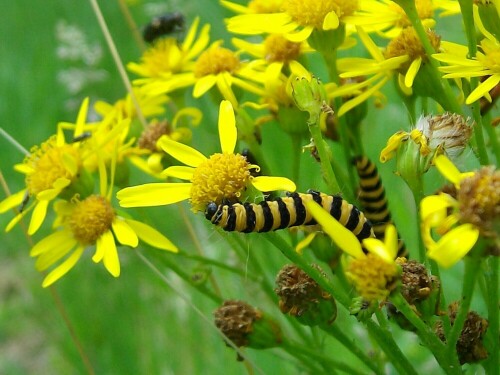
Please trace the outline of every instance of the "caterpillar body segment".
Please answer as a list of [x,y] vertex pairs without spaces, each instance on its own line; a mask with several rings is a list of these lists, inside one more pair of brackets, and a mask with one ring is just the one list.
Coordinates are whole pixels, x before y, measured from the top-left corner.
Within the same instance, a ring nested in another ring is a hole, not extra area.
[[359,240],[374,236],[371,224],[360,210],[337,195],[330,195],[311,190],[306,193],[288,193],[286,197],[281,197],[263,201],[259,203],[238,203],[218,205],[214,203],[208,204],[206,212],[206,218],[227,231],[235,231],[247,233],[252,232],[265,232],[303,225],[307,226],[318,224],[306,208],[305,202],[313,200],[319,204],[343,225],[354,233]]

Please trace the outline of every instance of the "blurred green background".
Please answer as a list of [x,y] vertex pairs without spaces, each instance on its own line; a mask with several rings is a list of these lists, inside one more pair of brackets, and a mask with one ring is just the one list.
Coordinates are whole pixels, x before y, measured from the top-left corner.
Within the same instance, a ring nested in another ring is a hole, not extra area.
[[[86,371],[61,315],[55,306],[58,298],[96,373],[101,374],[185,374],[245,373],[244,365],[237,361],[233,350],[225,347],[220,337],[208,322],[200,318],[189,303],[180,298],[177,293],[184,295],[211,321],[215,304],[175,276],[173,272],[165,271],[169,284],[175,287],[175,293],[130,250],[121,251],[122,276],[116,281],[100,266],[95,266],[87,256],[55,286],[57,296],[40,286],[43,276],[34,269],[34,261],[29,256],[30,243],[19,225],[10,233],[2,234],[0,257],[0,374],[78,374]],[[1,127],[27,149],[41,142],[54,132],[58,121],[74,121],[82,99],[114,101],[123,97],[125,91],[88,1],[49,2],[18,0],[3,2],[0,29],[0,111]],[[189,22],[199,14],[203,23],[212,23],[211,39],[228,38],[221,20],[229,14],[215,0],[145,2],[131,6],[131,12],[139,25],[144,25],[152,16],[181,9]],[[214,258],[237,265],[242,270],[266,264],[267,273],[261,277],[272,279],[285,260],[277,251],[256,252],[253,238],[245,239],[249,253],[247,264],[241,264],[223,239],[199,216],[192,220],[207,253]],[[391,133],[408,125],[402,103],[389,103],[382,111],[372,112],[364,130],[368,153],[375,157]],[[137,61],[140,53],[116,1],[101,1],[102,10],[123,61]],[[256,305],[269,303],[264,294],[255,288],[255,283],[222,271],[216,271],[226,298],[240,298]],[[248,355],[264,373],[284,374],[300,372],[293,360],[281,351],[249,351]],[[1,151],[0,168],[10,190],[14,192],[22,188],[25,181],[12,168],[13,163],[21,162],[24,156],[4,138],[0,138]],[[389,167],[381,171],[385,182],[401,194],[390,197],[396,222],[414,208],[406,188]],[[160,207],[148,211],[179,246],[193,247],[189,241],[174,235],[180,211],[177,207]],[[165,259],[176,264],[188,274],[198,273],[196,262],[180,260],[171,255],[152,250],[144,253],[162,270],[166,269]],[[73,26],[84,34],[87,51],[95,58],[86,61],[81,49],[63,57],[66,33],[74,32]],[[406,352],[414,352],[417,359],[420,346],[413,336],[400,332]],[[278,148],[268,162],[288,173],[286,162]],[[410,245],[414,240],[416,228],[401,224],[400,231]],[[316,174],[307,187],[303,181],[300,189],[319,188],[321,178]],[[12,215],[0,215],[0,227],[5,227]],[[419,369],[433,368],[433,363],[421,363]],[[71,89],[64,81],[74,84],[81,81],[82,85]],[[271,131],[264,137],[284,137]],[[336,348],[339,357],[350,358]],[[203,146],[204,139],[199,138],[194,142]],[[282,316],[280,323],[287,327],[286,319]]]

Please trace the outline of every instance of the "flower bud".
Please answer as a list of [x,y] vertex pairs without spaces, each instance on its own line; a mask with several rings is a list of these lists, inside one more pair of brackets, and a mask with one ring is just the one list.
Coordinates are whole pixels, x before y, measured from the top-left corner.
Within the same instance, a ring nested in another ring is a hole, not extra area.
[[[291,264],[283,267],[278,274],[276,281],[277,287],[275,291],[280,298],[279,305],[281,311],[296,317],[300,323],[310,326],[331,324],[335,320],[337,313],[336,303],[332,296],[321,289],[317,282],[295,265]],[[319,269],[318,265],[313,267]]]
[[244,346],[259,349],[269,348],[278,346],[281,341],[281,332],[279,327],[276,322],[268,318],[259,310],[254,308],[243,301],[231,300],[227,300],[214,312],[215,324],[224,335],[234,343],[238,347]]

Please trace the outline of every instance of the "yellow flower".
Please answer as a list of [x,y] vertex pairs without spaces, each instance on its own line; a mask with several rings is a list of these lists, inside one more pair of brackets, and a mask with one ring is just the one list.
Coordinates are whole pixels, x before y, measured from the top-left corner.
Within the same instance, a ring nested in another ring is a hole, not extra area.
[[[421,201],[421,227],[423,239],[428,251],[428,257],[437,261],[442,267],[450,267],[464,257],[473,247],[477,241],[480,234],[486,237],[497,238],[498,218],[500,214],[500,173],[492,168],[484,167],[476,172],[461,173],[445,155],[440,155],[435,158],[435,164],[442,175],[452,182],[457,190],[457,197],[443,193],[426,197]],[[431,232],[435,227],[437,234],[442,236],[437,242],[433,239]]]
[[181,45],[179,45],[177,37],[160,38],[152,47],[145,51],[141,59],[141,63],[135,63],[131,62],[126,66],[129,70],[145,78],[133,82],[136,84],[142,85],[149,82],[153,78],[168,78],[171,74],[183,72],[191,70],[194,64],[194,59],[205,49],[209,42],[209,37],[210,25],[204,25],[197,37],[199,22],[198,16],[194,21]]
[[276,13],[280,11],[284,0],[251,0],[248,2],[248,6],[246,6],[235,3],[229,1],[221,0],[221,5],[237,13],[243,14],[258,13]]
[[[163,136],[175,141],[182,143],[188,143],[192,137],[192,132],[186,125],[191,125],[196,126],[201,122],[202,114],[199,109],[192,107],[186,107],[178,111],[171,122],[165,120],[161,121],[153,120],[143,132],[137,141],[137,145],[128,156],[128,159],[137,167],[143,171],[158,178],[162,178],[161,173],[164,169],[162,162],[164,154],[161,149],[157,144],[158,140]],[[142,157],[148,155],[146,160]]]
[[232,42],[241,52],[245,52],[256,58],[250,64],[253,69],[261,70],[265,70],[265,75],[264,82],[268,82],[271,79],[278,79],[279,75],[283,72],[284,68],[288,68],[288,70],[293,72],[302,71],[307,71],[298,60],[304,53],[313,51],[306,42],[294,42],[287,40],[282,34],[272,34],[267,36],[263,42],[259,43],[252,43],[233,37]]
[[[411,26],[411,22],[403,9],[399,5],[392,1],[388,0],[383,0],[379,1],[364,1],[360,2],[360,7],[356,14],[344,17],[345,22],[361,26],[368,32],[376,32],[387,38],[394,38],[398,36],[404,28]],[[438,8],[438,4],[432,0],[416,0],[415,3],[418,15],[421,20],[425,28],[433,28],[436,22],[433,18],[434,10]]]
[[[28,234],[32,235],[39,229],[45,219],[49,203],[72,185],[79,183],[78,188],[84,188],[85,183],[83,169],[83,160],[91,154],[87,151],[83,151],[81,142],[66,143],[62,127],[59,127],[57,135],[53,136],[39,146],[34,147],[22,163],[15,165],[15,169],[26,176],[26,188],[10,196],[0,203],[0,214],[14,208],[19,208],[19,213],[7,224],[6,231],[10,230],[25,216],[33,210],[28,230]],[[88,97],[82,103],[77,118],[73,133],[74,138],[80,137],[84,132],[88,107]],[[32,203],[24,207],[30,197],[36,198]]]
[[[113,104],[102,101],[97,101],[94,105],[95,111],[103,118],[102,122],[113,124],[121,121],[125,119],[129,119],[133,120],[137,118],[136,107],[129,93],[125,98],[119,100]],[[133,91],[143,116],[147,118],[164,114],[165,112],[165,105],[169,99],[164,95],[151,95],[141,87],[134,87]]]
[[315,219],[322,227],[323,231],[328,234],[334,243],[347,254],[350,258],[346,273],[346,275],[353,283],[361,296],[368,301],[381,300],[387,298],[395,286],[395,282],[399,274],[399,267],[395,261],[398,250],[398,237],[396,229],[392,224],[389,224],[386,229],[385,237],[383,242],[375,238],[367,238],[362,240],[362,245],[369,252],[365,254],[360,242],[352,232],[347,229],[320,206],[316,203],[311,201],[306,203],[307,208]]
[[451,79],[462,78],[483,77],[485,78],[469,95],[466,99],[465,103],[469,105],[484,97],[490,101],[491,99],[489,92],[491,90],[500,83],[500,43],[483,25],[477,13],[477,5],[474,5],[474,11],[476,24],[481,32],[486,38],[481,41],[479,47],[477,54],[474,58],[469,58],[469,52],[467,47],[456,43],[446,42],[442,42],[442,48],[445,52],[434,54],[433,58],[448,65],[440,67],[439,70],[445,73],[443,77]]
[[337,64],[340,77],[345,80],[360,77],[370,76],[366,79],[363,79],[361,82],[349,84],[335,88],[328,92],[329,97],[349,96],[353,96],[353,98],[343,103],[337,114],[341,116],[379,92],[379,91],[392,77],[402,64],[407,62],[409,57],[405,55],[401,56],[385,57],[379,48],[361,27],[357,27],[357,33],[365,47],[371,55],[373,59],[354,57],[342,58],[338,59]]
[[246,158],[234,152],[237,139],[237,133],[233,108],[230,102],[223,100],[220,105],[218,126],[222,153],[213,154],[208,158],[195,149],[164,137],[158,141],[158,145],[166,152],[188,166],[175,166],[165,169],[164,175],[191,181],[187,183],[154,183],[125,188],[118,192],[117,196],[122,207],[153,206],[170,204],[189,199],[194,211],[205,210],[207,203],[214,202],[220,205],[224,200],[231,201],[236,201],[245,189],[251,185],[261,191],[269,191],[280,190],[295,191],[295,184],[286,178],[261,176],[255,177],[250,176],[250,170],[258,167],[247,162]]
[[[371,95],[378,90],[391,78],[394,73],[398,73],[398,82],[401,89],[406,95],[411,95],[413,83],[423,64],[427,62],[428,58],[422,45],[415,31],[412,27],[408,27],[402,30],[399,35],[391,40],[383,53],[380,50],[362,28],[358,27],[357,31],[363,43],[374,59],[358,58],[347,58],[339,59],[338,64],[341,78],[349,78],[374,75],[369,81],[372,88],[356,98],[358,102],[365,100]],[[427,34],[433,47],[437,51],[439,47],[440,37],[428,28]]]
[[120,266],[117,249],[117,243],[133,247],[137,247],[139,238],[150,245],[163,250],[178,252],[176,246],[160,233],[146,224],[119,216],[111,204],[110,200],[113,185],[107,186],[107,175],[104,163],[100,163],[100,194],[91,195],[82,200],[74,198],[70,201],[59,201],[55,203],[54,208],[57,215],[54,232],[35,244],[30,253],[32,257],[37,257],[36,268],[40,271],[44,271],[56,265],[44,279],[42,286],[47,287],[59,279],[74,267],[87,247],[95,246],[96,250],[92,258],[95,263],[102,262],[110,274],[115,277],[120,276]]
[[247,13],[230,18],[227,22],[228,30],[233,33],[251,35],[266,33],[275,34],[284,34],[288,40],[296,42],[301,42],[307,39],[315,29],[322,30],[332,30],[338,28],[344,17],[351,15],[358,9],[358,1],[352,0],[284,0],[281,8],[281,12],[271,13]]
[[208,48],[201,53],[194,64],[187,65],[183,71],[179,73],[174,73],[136,82],[139,84],[144,84],[144,89],[152,94],[164,93],[168,93],[178,89],[193,86],[193,97],[198,98],[202,96],[215,86],[226,100],[230,101],[234,107],[237,107],[238,101],[232,87],[237,86],[246,91],[260,96],[264,94],[264,90],[261,85],[265,78],[255,77],[255,71],[248,68],[248,63],[240,61],[238,54],[226,48],[222,47],[222,41],[216,41]]

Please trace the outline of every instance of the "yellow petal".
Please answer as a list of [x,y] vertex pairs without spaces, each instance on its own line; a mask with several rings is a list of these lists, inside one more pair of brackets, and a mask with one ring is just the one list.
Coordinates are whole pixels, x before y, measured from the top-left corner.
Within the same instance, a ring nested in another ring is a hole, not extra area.
[[252,179],[251,182],[254,187],[260,191],[266,192],[267,191],[272,191],[281,190],[293,192],[297,189],[295,183],[287,178],[282,177],[259,176]]
[[215,85],[217,80],[217,76],[213,74],[211,74],[200,78],[196,83],[193,89],[193,97],[198,98],[200,97],[208,91]]
[[386,147],[381,151],[380,158],[380,162],[384,163],[394,157],[396,153],[402,142],[407,140],[410,135],[406,132],[402,131],[398,131],[398,132],[391,136],[387,142]]
[[117,277],[120,275],[120,265],[116,246],[113,235],[111,231],[107,231],[97,239],[96,244],[97,249],[96,253],[103,254],[102,260],[105,267],[112,276]]
[[87,117],[89,102],[89,97],[86,97],[82,102],[77,118],[76,124],[74,132],[75,135],[79,135],[79,134],[83,133],[83,128],[85,124]]
[[78,247],[64,262],[51,272],[47,276],[42,283],[42,287],[46,288],[65,275],[68,271],[72,269],[74,265],[78,262],[84,250],[84,247]]
[[306,207],[317,222],[321,225],[324,232],[329,235],[333,242],[341,249],[348,254],[356,258],[364,257],[364,254],[359,241],[353,233],[347,229],[334,218],[325,210],[314,201],[309,201],[305,203]]
[[61,230],[54,233],[44,238],[37,243],[33,246],[30,252],[30,256],[34,257],[56,248],[62,247],[68,243],[73,243],[71,246],[73,246],[75,241],[70,230]]
[[308,234],[305,238],[298,243],[295,248],[296,252],[302,255],[304,249],[309,246],[310,243],[312,242],[316,235],[316,231],[312,233]]
[[50,248],[50,250],[43,253],[39,255],[36,261],[35,265],[36,269],[40,271],[44,271],[69,253],[73,249],[77,243],[73,238],[69,241],[64,243],[59,243],[57,247]]
[[383,242],[378,239],[374,238],[367,238],[362,241],[363,242],[363,246],[371,253],[376,255],[388,263],[392,263],[394,259],[394,256],[393,258]]
[[235,120],[235,116],[233,108],[231,103],[227,100],[223,100],[220,104],[218,123],[218,128],[221,147],[222,153],[231,154],[234,152],[235,147],[237,139],[237,130]]
[[285,38],[290,41],[292,42],[299,43],[305,41],[311,34],[315,27],[311,26],[305,26],[301,31],[285,34]]
[[152,183],[125,188],[117,192],[117,196],[121,207],[143,207],[165,205],[179,202],[190,198],[191,189],[192,183]]
[[133,220],[128,219],[127,222],[133,230],[134,230],[141,240],[156,248],[173,252],[178,252],[178,248],[167,238],[159,232],[153,228],[143,223]]
[[412,87],[413,83],[414,80],[420,68],[422,62],[422,58],[418,57],[417,59],[413,60],[405,75],[404,84],[407,87]]
[[40,201],[36,204],[33,212],[28,230],[28,235],[33,235],[40,227],[45,219],[49,202],[50,201],[45,201]]
[[138,239],[137,235],[133,229],[128,225],[127,221],[119,217],[118,217],[113,221],[112,226],[113,232],[117,239],[119,243],[125,245],[133,247],[137,247],[138,243]]
[[27,190],[28,189],[24,189],[22,190],[9,196],[1,202],[0,203],[0,213],[5,213],[7,210],[20,207],[21,203],[24,201]]
[[423,198],[420,204],[421,216],[422,220],[428,224],[433,227],[439,224],[447,215],[447,209],[455,205],[456,201],[452,197],[447,194],[441,194],[439,195],[433,195]]
[[451,182],[453,182],[458,189],[461,178],[461,173],[451,161],[446,156],[441,154],[437,156],[434,160],[434,162],[437,168],[442,175]]
[[161,173],[162,177],[172,177],[190,181],[192,180],[193,174],[195,169],[191,167],[181,166],[173,166],[166,169]]
[[30,210],[26,210],[21,213],[15,216],[8,224],[5,229],[5,232],[9,232],[12,228],[24,218],[29,211]]
[[473,103],[482,97],[488,95],[490,90],[494,88],[500,81],[500,74],[495,74],[488,78],[477,87],[471,93],[466,100],[466,104],[469,105]]
[[440,266],[447,268],[452,266],[466,255],[472,248],[477,241],[479,234],[479,230],[471,224],[464,224],[452,230],[442,237],[433,248],[428,250],[428,257],[435,260]]
[[340,22],[337,14],[333,11],[329,12],[329,14],[328,12],[323,21],[323,25],[322,26],[323,30],[333,30],[338,28]]
[[196,167],[206,160],[207,158],[197,150],[193,148],[178,142],[171,140],[166,137],[162,137],[157,142],[158,146],[164,150],[165,152],[181,162],[187,165],[192,167]]
[[78,175],[77,174],[79,169],[77,160],[76,160],[74,156],[68,153],[64,153],[62,156],[62,162],[65,168],[70,174],[72,176]]

